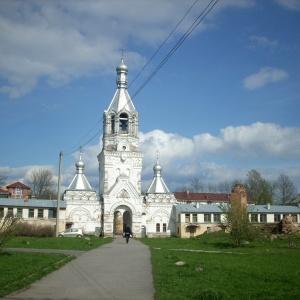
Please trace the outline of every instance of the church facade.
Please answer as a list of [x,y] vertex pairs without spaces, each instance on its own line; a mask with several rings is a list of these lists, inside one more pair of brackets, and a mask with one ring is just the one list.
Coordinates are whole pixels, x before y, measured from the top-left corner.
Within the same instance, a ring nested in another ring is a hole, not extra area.
[[175,224],[171,216],[172,208],[176,201],[173,193],[170,192],[163,180],[161,173],[162,169],[158,157],[154,168],[154,177],[145,195],[141,191],[141,178],[143,158],[143,154],[139,149],[139,138],[138,134],[139,122],[138,113],[127,90],[127,77],[128,69],[122,59],[121,64],[116,68],[117,74],[116,82],[117,88],[110,104],[103,114],[103,144],[102,149],[98,156],[99,170],[99,197],[97,197],[84,175],[84,162],[80,159],[76,164],[77,173],[65,193],[63,198],[66,202],[66,227],[80,227],[87,233],[98,231],[103,237],[111,237],[122,234],[126,226],[130,227],[134,236],[139,237],[147,236],[151,237],[160,236],[170,236],[175,234]]

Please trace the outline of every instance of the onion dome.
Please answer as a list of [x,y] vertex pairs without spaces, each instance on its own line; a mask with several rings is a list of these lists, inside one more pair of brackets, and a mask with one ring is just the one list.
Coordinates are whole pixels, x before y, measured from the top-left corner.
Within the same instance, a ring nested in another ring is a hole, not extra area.
[[127,74],[128,70],[128,67],[124,64],[123,59],[122,57],[121,62],[117,67],[116,69],[117,73],[122,72],[126,72]]

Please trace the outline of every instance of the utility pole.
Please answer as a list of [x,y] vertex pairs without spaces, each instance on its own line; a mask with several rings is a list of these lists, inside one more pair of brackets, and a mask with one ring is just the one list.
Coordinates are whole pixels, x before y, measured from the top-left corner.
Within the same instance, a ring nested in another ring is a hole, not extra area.
[[56,237],[58,237],[59,231],[59,221],[60,203],[61,185],[61,177],[62,161],[62,157],[63,155],[62,150],[59,155],[59,166],[58,183],[58,190],[57,203],[56,220]]

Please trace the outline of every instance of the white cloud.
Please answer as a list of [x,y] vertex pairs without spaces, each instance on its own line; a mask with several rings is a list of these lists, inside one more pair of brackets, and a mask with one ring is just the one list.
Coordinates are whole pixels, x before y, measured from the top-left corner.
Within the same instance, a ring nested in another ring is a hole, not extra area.
[[244,87],[247,89],[252,90],[260,88],[264,86],[269,83],[276,82],[286,79],[288,77],[288,73],[286,71],[275,68],[268,67],[264,67],[259,70],[260,71],[256,73],[249,76],[244,79]]
[[[177,0],[171,0],[161,1],[157,0],[149,1],[133,0],[129,2],[121,0],[107,1],[88,0],[84,1],[75,0],[71,1],[45,1],[29,0],[25,2],[16,0],[1,0],[0,5],[0,38],[1,42],[0,53],[1,58],[0,67],[0,76],[5,82],[0,88],[0,92],[7,94],[12,98],[17,98],[31,91],[42,77],[52,86],[64,85],[77,78],[97,73],[104,75],[110,74],[114,69],[115,63],[120,57],[119,49],[123,44],[126,48],[130,44],[131,49],[126,49],[126,61],[130,66],[132,70],[139,69],[144,65],[146,58],[133,50],[142,45],[150,49],[157,47],[168,35],[193,2]],[[209,1],[199,1],[182,23],[176,30],[175,34],[181,35],[192,23]],[[217,11],[229,6],[244,8],[248,7],[252,0],[242,1],[224,1],[209,14],[210,21]],[[198,32],[206,28],[206,19],[197,30]]]
[[278,41],[276,40],[270,40],[269,38],[262,36],[258,36],[252,35],[250,38],[250,40],[254,41],[254,42],[263,47],[269,47],[274,48],[278,46]]
[[274,1],[283,7],[290,10],[295,11],[300,11],[300,1],[298,0],[276,0]]
[[[144,152],[143,171],[143,182],[149,182],[153,176],[153,167],[156,161],[156,151],[159,150],[160,162],[163,168],[162,175],[167,184],[171,184],[170,188],[174,189],[187,183],[194,177],[199,177],[205,182],[217,182],[238,179],[244,180],[247,172],[253,168],[258,168],[269,180],[273,180],[282,172],[290,172],[289,161],[300,159],[300,128],[287,127],[285,128],[275,124],[258,122],[247,126],[229,126],[221,130],[219,136],[214,136],[208,133],[196,135],[192,138],[183,137],[177,134],[167,133],[160,130],[156,130],[146,133],[140,133],[140,149]],[[300,170],[295,167],[294,171],[290,173],[292,179],[300,179]],[[267,165],[270,160],[275,161],[272,169]],[[279,164],[286,161],[283,167]],[[101,150],[98,146],[97,151]],[[146,189],[147,185],[143,187]]]
[[[208,133],[196,135],[192,138],[183,137],[177,134],[167,133],[160,130],[156,130],[146,133],[140,133],[140,148],[144,155],[142,180],[143,178],[143,189],[147,189],[153,176],[153,167],[156,162],[156,154],[158,149],[162,168],[162,175],[169,188],[173,190],[190,182],[192,178],[197,177],[204,182],[218,183],[222,181],[229,181],[237,179],[244,180],[248,170],[257,169],[267,180],[274,180],[282,173],[288,174],[300,191],[300,167],[296,162],[300,160],[300,128],[284,127],[275,124],[258,122],[247,126],[229,126],[220,130],[219,136],[214,136]],[[97,145],[83,147],[82,159],[85,163],[85,174],[92,186],[98,191],[98,181],[99,181],[97,156],[103,147],[101,137]],[[19,168],[0,167],[0,174],[6,176],[16,181],[22,181],[31,170],[40,166],[28,166]],[[74,156],[74,162],[63,168],[63,189],[67,188],[76,173],[75,163],[80,158],[77,152]],[[55,170],[57,166],[48,166]],[[272,160],[272,165],[267,164]]]

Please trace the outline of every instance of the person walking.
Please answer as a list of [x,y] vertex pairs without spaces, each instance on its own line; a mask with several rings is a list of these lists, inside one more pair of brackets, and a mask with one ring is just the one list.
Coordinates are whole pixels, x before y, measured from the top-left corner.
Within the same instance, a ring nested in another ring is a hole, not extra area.
[[124,235],[126,239],[126,243],[128,244],[130,236],[131,237],[132,237],[132,233],[130,228],[128,225],[125,229]]

